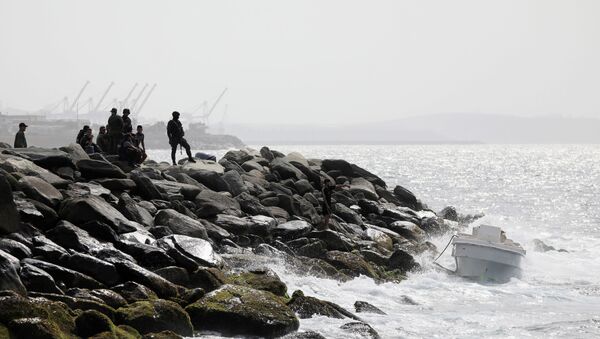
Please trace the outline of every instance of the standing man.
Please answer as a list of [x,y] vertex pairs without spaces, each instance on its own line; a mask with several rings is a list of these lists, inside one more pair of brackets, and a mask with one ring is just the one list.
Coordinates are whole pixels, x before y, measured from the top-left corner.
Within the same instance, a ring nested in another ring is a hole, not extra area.
[[27,142],[25,136],[25,132],[27,127],[29,127],[24,123],[22,121],[19,125],[19,131],[16,133],[14,143],[14,148],[27,148]]
[[110,141],[109,140],[108,133],[107,135],[105,126],[100,126],[99,133],[96,139],[96,143],[103,152],[107,152],[109,148]]
[[130,133],[132,130],[132,122],[130,116],[129,118],[130,112],[131,111],[127,108],[123,109],[123,114],[122,118],[123,122],[123,133]]
[[122,138],[123,126],[123,119],[117,113],[117,109],[112,107],[111,112],[111,116],[109,117],[107,127],[108,125],[109,143],[109,147],[106,153],[113,154],[117,154],[118,149],[118,145],[120,144]]
[[184,137],[184,132],[182,124],[179,120],[180,113],[175,110],[172,114],[173,118],[168,122],[167,127],[167,133],[171,147],[171,157],[173,165],[177,165],[175,156],[176,154],[177,146],[180,145],[185,148],[188,157],[188,161],[194,163],[196,162],[193,158],[191,154],[190,146]]

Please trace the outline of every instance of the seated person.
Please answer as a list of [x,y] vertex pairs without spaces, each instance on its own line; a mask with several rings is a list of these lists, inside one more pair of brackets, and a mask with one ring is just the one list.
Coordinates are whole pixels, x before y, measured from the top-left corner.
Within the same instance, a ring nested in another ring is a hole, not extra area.
[[100,153],[103,151],[102,150],[98,145],[93,142],[93,135],[92,130],[88,128],[82,137],[80,138],[79,143],[86,153],[91,154],[96,153]]
[[81,144],[81,140],[83,137],[87,132],[91,128],[87,125],[84,125],[82,129],[78,132],[78,134],[76,138],[76,143]]
[[131,165],[138,165],[142,163],[145,158],[142,150],[135,146],[133,134],[131,133],[125,133],[120,145],[118,153],[119,153],[119,160],[126,161]]
[[134,142],[135,146],[142,150],[143,153],[142,158],[143,156],[142,163],[147,157],[145,146],[145,142],[144,140],[145,136],[143,132],[143,128],[140,124],[137,127],[137,132],[134,136]]

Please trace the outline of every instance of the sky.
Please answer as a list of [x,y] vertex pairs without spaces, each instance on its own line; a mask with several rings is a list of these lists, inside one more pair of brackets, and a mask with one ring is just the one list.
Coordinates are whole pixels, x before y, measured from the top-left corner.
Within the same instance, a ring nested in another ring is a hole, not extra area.
[[111,81],[116,82],[104,105],[114,98],[124,98],[134,83],[158,84],[141,115],[148,118],[168,119],[173,110],[188,112],[206,101],[213,102],[224,88],[229,88],[210,120],[213,124],[221,121],[227,104],[226,122],[266,124],[271,123],[355,123],[391,120],[407,116],[456,112],[529,116],[549,115],[600,117],[600,1],[508,0],[495,1],[475,0],[356,1],[352,0],[162,1],[0,0],[0,112],[15,107],[32,111],[48,106],[66,96],[73,99],[86,81],[91,81],[80,101],[93,97],[96,101]]

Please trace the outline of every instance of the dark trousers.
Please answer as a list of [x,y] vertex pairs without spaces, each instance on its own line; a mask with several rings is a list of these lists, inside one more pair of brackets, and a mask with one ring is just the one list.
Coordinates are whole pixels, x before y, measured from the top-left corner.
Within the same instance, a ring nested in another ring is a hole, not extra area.
[[123,137],[121,133],[117,134],[109,134],[108,136],[109,146],[107,150],[104,150],[109,154],[118,154],[118,148],[122,138]]
[[173,164],[176,164],[176,156],[177,146],[181,145],[186,151],[188,158],[192,158],[190,145],[188,143],[185,138],[181,138],[177,140],[172,140],[170,141],[171,149],[171,156]]

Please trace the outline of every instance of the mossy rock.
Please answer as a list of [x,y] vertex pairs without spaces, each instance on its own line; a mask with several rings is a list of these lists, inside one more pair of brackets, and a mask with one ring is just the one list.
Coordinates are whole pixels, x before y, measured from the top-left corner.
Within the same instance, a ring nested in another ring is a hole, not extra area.
[[227,276],[227,282],[231,284],[249,287],[260,290],[267,291],[279,296],[285,297],[287,292],[287,287],[273,271],[269,270],[261,270],[257,271],[245,272]]
[[169,330],[184,336],[191,336],[193,333],[193,327],[190,318],[180,305],[171,301],[156,299],[158,300],[139,301],[125,306],[118,309],[116,313],[117,323],[131,326],[136,329],[142,334],[153,333]]
[[298,329],[299,322],[294,312],[284,303],[283,299],[269,292],[258,290],[243,286],[230,285],[228,284],[208,294],[196,303],[189,305],[186,309],[191,318],[196,330],[210,330],[217,331],[226,335],[243,335],[269,337],[281,336]]
[[73,333],[75,327],[74,314],[64,303],[51,301],[41,298],[27,298],[15,296],[8,296],[4,297],[0,297],[0,323],[8,324],[13,320],[24,318],[38,318],[46,320],[51,324],[57,328],[63,333],[68,334]]
[[115,327],[111,320],[105,315],[95,310],[88,310],[83,312],[77,317],[75,321],[77,334],[83,337],[89,337],[99,333],[109,331],[113,331],[114,327]]
[[27,318],[21,318],[13,320],[9,323],[10,331],[11,335],[16,338],[39,339],[63,339],[72,338],[76,337],[69,333],[65,333],[57,324],[47,319],[43,319],[39,317],[29,317]]
[[319,315],[334,318],[349,318],[360,321],[360,318],[336,304],[335,303],[304,295],[302,291],[298,290],[293,293],[291,300],[286,304],[302,319],[310,318],[316,315]]
[[143,337],[135,329],[129,326],[123,325],[115,326],[111,331],[107,331],[99,333],[89,338],[90,339],[140,339]]
[[4,325],[0,323],[0,338],[9,338],[9,332],[8,328]]
[[324,259],[339,270],[344,273],[350,276],[356,277],[360,275],[364,275],[373,278],[378,278],[378,274],[371,264],[370,264],[361,257],[355,253],[338,251],[328,251],[326,254]]

